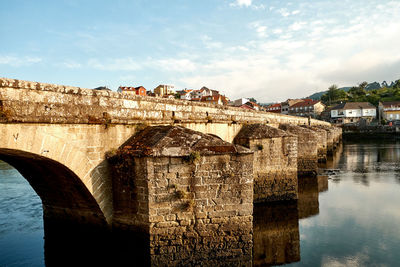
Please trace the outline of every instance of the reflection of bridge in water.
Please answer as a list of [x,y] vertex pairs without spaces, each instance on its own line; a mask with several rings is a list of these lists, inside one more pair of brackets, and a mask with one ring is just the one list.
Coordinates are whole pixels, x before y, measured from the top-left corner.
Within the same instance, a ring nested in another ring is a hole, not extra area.
[[320,176],[316,177],[304,177],[299,179],[299,196],[298,201],[285,201],[254,205],[254,266],[261,266],[278,265],[300,261],[300,243],[299,220],[314,216],[319,214],[319,202],[318,200],[319,192],[323,192],[328,190],[328,176]]
[[[341,131],[328,123],[317,120],[196,103],[119,94],[114,92],[89,90],[73,87],[53,85],[7,79],[0,79],[0,158],[14,166],[29,182],[42,200],[46,224],[89,225],[95,228],[111,228],[115,231],[135,230],[149,247],[153,264],[159,254],[167,260],[178,263],[186,260],[178,257],[185,248],[199,248],[200,243],[204,249],[202,253],[216,260],[242,257],[247,264],[251,256],[252,236],[253,197],[256,202],[298,199],[297,174],[314,174],[317,170],[317,160],[325,161],[326,155],[333,152],[341,137]],[[109,161],[105,156],[108,152]]]

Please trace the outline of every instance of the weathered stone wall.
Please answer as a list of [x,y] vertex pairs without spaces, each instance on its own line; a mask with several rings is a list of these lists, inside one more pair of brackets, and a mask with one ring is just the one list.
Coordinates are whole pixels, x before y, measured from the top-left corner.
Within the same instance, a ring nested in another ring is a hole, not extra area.
[[326,161],[327,153],[327,131],[316,126],[301,126],[308,129],[309,129],[313,131],[317,134],[317,143],[318,149],[317,147],[318,158],[318,162],[324,162]]
[[297,150],[297,165],[298,175],[303,176],[316,175],[318,168],[318,135],[313,131],[296,125],[280,124],[279,128],[291,134],[296,135],[298,139]]
[[254,206],[254,262],[253,266],[267,266],[285,264],[300,261],[300,242],[297,202],[295,201],[284,202],[276,202],[265,204],[259,204]]
[[218,265],[242,265],[251,266],[252,258],[252,219],[253,199],[252,176],[252,154],[245,155],[220,155],[203,157],[197,162],[188,162],[184,157],[172,158],[165,157],[157,158],[135,158],[133,164],[120,166],[116,170],[119,174],[114,179],[115,186],[121,192],[121,197],[114,199],[114,205],[115,209],[114,220],[116,227],[126,227],[148,233],[150,248],[151,265],[158,266],[172,265],[177,266],[185,266],[205,261],[209,264]]
[[[297,137],[286,136],[288,137],[275,138],[260,140],[250,140],[250,147],[254,152],[254,194],[255,192],[254,202],[273,201],[297,199]],[[258,149],[261,145],[262,149]]]
[[331,127],[317,126],[320,128],[326,130],[327,134],[327,155],[332,155],[334,149],[335,135],[335,131],[333,127]]
[[151,196],[149,204],[151,229],[150,227],[152,265],[192,265],[201,260],[214,265],[246,265],[251,266],[252,258],[252,210],[253,206],[252,169],[252,155],[240,156],[221,155],[221,156],[202,157],[199,163],[189,164],[181,158],[164,159],[160,162],[154,158],[154,179],[150,179],[149,192]]
[[256,124],[251,125],[245,125],[236,137],[234,142],[248,148],[254,152],[254,202],[276,201],[297,199],[297,137],[286,133],[283,131],[266,125]]
[[148,248],[151,266],[190,266],[200,262],[204,265],[241,265],[250,266],[252,261],[253,166],[253,153],[249,150],[226,142],[217,137],[204,134],[180,127],[164,126],[148,127],[131,138],[113,155],[110,155],[109,160],[113,170],[113,186],[115,194],[114,201],[114,229],[130,229],[138,232],[142,236],[143,244],[149,244]]

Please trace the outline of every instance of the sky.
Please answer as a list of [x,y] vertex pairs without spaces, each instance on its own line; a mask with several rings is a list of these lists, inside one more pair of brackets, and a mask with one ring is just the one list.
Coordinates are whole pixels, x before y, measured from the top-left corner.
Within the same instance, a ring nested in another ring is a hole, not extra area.
[[177,91],[185,88],[199,89],[203,86],[219,90],[230,98],[253,97],[260,102],[270,102],[283,101],[289,98],[305,97],[315,92],[326,90],[330,85],[353,86],[365,81],[372,82],[392,81],[400,79],[400,0],[343,0],[339,1],[295,0],[291,1],[273,0],[130,0],[95,0],[0,0],[0,77],[92,88],[105,85],[115,91],[120,86],[143,86],[150,91],[160,84],[172,84]]

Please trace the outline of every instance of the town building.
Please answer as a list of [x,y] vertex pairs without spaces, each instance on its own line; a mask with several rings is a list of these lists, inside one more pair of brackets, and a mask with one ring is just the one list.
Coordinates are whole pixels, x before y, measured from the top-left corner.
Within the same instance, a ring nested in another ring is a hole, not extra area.
[[143,86],[135,87],[126,87],[120,86],[117,91],[117,92],[124,93],[131,93],[142,96],[146,96],[146,90]]
[[302,99],[289,99],[286,101],[281,103],[281,113],[283,114],[287,114],[285,115],[289,114],[289,108],[293,105],[299,102],[305,101]]
[[351,123],[356,123],[361,121],[359,120],[365,120],[366,122],[370,122],[376,118],[376,107],[368,102],[348,102],[346,103],[342,103],[336,106],[331,109],[331,121],[337,123],[344,123],[342,124]]
[[234,100],[232,103],[233,106],[240,107],[250,101],[249,99],[245,98],[239,98],[241,99]]
[[275,103],[277,104],[272,104],[266,107],[266,111],[268,112],[277,113],[281,113],[281,107],[282,109],[281,103]]
[[192,90],[194,89],[190,89],[184,88],[186,89],[176,91],[176,94],[180,96],[178,97],[182,100],[190,100],[191,96],[190,97],[190,92],[194,91]]
[[325,106],[320,100],[304,99],[303,101],[295,103],[289,107],[289,115],[298,116],[311,117],[315,118],[321,114],[324,110]]
[[159,85],[154,89],[154,93],[156,96],[163,97],[165,95],[174,95],[175,93],[173,89],[171,89],[175,87],[172,85]]
[[380,120],[393,121],[400,120],[400,101],[391,101],[389,102],[379,102],[378,109],[379,114],[379,118]]
[[263,107],[254,102],[249,101],[239,107],[241,108],[253,110],[259,111],[263,111],[264,109]]
[[226,97],[222,95],[215,95],[213,96],[203,96],[200,101],[203,102],[214,104],[225,105],[229,104],[228,103],[228,101]]
[[226,96],[220,94],[219,91],[207,88],[208,87],[202,87],[202,88],[198,90],[188,89],[177,91],[177,94],[179,94],[181,100],[197,101],[201,102],[205,102],[214,104],[227,105],[229,100]]

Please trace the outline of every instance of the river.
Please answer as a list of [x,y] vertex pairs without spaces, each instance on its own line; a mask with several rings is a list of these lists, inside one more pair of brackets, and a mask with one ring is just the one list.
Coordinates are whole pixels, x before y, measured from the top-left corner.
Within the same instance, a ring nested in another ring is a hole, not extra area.
[[[400,142],[391,142],[347,142],[341,147],[336,156],[330,159],[322,168],[339,169],[334,175],[325,176],[321,175],[315,178],[300,178],[299,183],[299,200],[294,202],[275,203],[266,205],[256,205],[254,209],[254,266],[286,264],[297,266],[397,266],[400,261],[400,204]],[[65,250],[66,246],[60,246],[57,242],[60,229],[55,233],[46,229],[46,238],[43,224],[41,201],[25,179],[12,166],[0,161],[0,266],[34,266],[57,265],[57,261],[63,261],[58,252]],[[92,246],[84,241],[76,242],[81,236],[74,240],[77,248],[81,243],[86,248]],[[104,239],[104,244],[109,242],[107,238],[96,239],[93,247]],[[68,257],[74,258],[70,251]],[[131,266],[135,265],[134,258]]]

